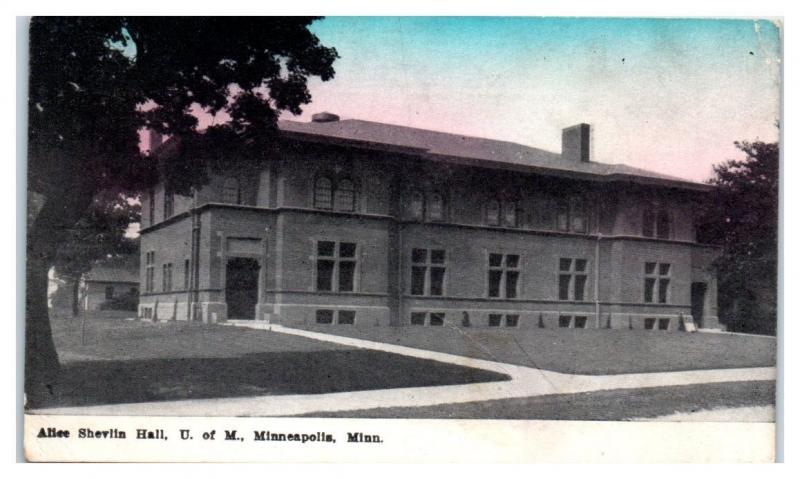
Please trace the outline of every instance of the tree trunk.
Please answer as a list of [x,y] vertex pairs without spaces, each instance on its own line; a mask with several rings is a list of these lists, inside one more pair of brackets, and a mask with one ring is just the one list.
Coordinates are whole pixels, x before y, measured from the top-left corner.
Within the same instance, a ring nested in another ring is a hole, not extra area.
[[80,278],[76,278],[72,280],[72,314],[73,318],[78,316],[80,312],[80,297],[79,293],[80,283]]
[[53,338],[48,309],[48,272],[53,265],[57,250],[66,237],[67,228],[72,228],[91,202],[92,194],[88,191],[81,193],[74,192],[70,195],[55,196],[48,197],[35,216],[28,224],[26,252],[26,282],[25,381],[26,408],[36,408],[48,405],[59,396],[58,383],[60,372],[60,365]]

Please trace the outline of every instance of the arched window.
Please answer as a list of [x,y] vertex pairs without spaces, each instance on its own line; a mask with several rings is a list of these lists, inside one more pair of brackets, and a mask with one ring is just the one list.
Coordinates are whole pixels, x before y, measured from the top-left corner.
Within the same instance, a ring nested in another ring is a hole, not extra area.
[[507,201],[503,203],[503,225],[511,227],[517,227],[517,205],[515,201]]
[[409,212],[412,218],[419,220],[423,219],[424,209],[424,194],[420,191],[416,190],[411,192],[410,197],[410,210]]
[[334,202],[336,210],[345,211],[355,211],[355,190],[354,183],[348,179],[343,179],[338,181],[334,194]]
[[490,199],[486,206],[486,221],[488,225],[494,226],[499,225],[500,221],[500,202],[495,199]]
[[326,177],[320,177],[316,179],[314,186],[314,206],[317,208],[328,209],[332,209],[332,181]]
[[666,209],[661,209],[658,213],[656,225],[656,234],[658,238],[663,239],[668,239],[670,236],[670,223],[671,223],[669,214]]
[[443,196],[439,193],[434,192],[430,194],[428,208],[428,220],[443,220],[443,211],[444,207],[443,202]]
[[238,204],[240,203],[240,191],[239,182],[236,178],[228,177],[225,181],[223,185],[223,203]]

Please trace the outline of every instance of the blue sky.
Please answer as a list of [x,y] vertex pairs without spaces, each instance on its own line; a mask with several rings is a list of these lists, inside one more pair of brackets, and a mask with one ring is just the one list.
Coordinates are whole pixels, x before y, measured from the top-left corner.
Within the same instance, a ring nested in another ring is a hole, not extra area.
[[305,108],[301,121],[318,111],[331,111],[345,118],[358,118],[514,141],[559,152],[562,127],[582,122],[593,124],[593,156],[596,161],[619,162],[698,180],[709,177],[712,165],[737,155],[734,140],[776,140],[778,133],[774,125],[779,116],[781,31],[769,21],[729,20],[614,19],[510,17],[328,17],[312,26],[324,44],[337,48],[341,57],[335,64],[336,78],[329,82],[311,81],[313,103]]

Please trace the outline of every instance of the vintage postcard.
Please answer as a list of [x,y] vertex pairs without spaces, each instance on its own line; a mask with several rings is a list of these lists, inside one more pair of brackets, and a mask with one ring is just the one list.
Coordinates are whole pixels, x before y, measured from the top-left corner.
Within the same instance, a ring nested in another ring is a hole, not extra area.
[[466,17],[34,17],[26,24],[29,41],[25,397],[24,453],[29,461],[668,462],[771,462],[775,454],[779,162],[783,28],[780,19]]

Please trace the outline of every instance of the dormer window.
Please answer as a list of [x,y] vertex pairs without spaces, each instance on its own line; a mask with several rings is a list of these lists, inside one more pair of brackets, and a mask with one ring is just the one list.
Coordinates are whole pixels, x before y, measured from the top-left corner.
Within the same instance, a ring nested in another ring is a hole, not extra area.
[[332,207],[332,197],[333,185],[331,179],[327,177],[320,177],[316,179],[314,187],[314,208],[331,209]]
[[241,204],[241,194],[240,190],[239,181],[235,178],[229,177],[225,179],[223,186],[223,202],[231,204]]

